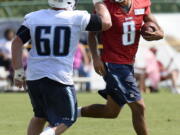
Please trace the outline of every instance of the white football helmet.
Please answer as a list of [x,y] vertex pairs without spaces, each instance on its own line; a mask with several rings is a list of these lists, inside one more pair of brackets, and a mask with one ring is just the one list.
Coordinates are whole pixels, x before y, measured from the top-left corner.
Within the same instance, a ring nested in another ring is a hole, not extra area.
[[68,10],[73,10],[76,6],[78,0],[48,0],[48,4],[52,7],[57,8],[64,8]]

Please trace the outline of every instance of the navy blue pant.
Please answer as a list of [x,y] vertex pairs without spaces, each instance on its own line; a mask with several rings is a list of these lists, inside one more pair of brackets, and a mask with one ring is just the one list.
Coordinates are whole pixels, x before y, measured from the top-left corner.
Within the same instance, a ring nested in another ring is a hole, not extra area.
[[127,103],[130,103],[135,102],[141,99],[141,95],[136,83],[136,81],[134,75],[134,70],[133,65],[121,64],[106,63],[107,73],[104,79],[106,83],[106,87],[105,92],[106,94],[111,96],[115,101],[115,102],[121,106],[122,106]]
[[65,85],[47,78],[43,78],[38,80],[32,81],[27,81],[28,88],[28,92],[31,100],[35,117],[44,118],[49,122],[52,127],[56,126],[62,123],[68,126],[70,126],[76,121],[77,117],[77,103],[75,91],[74,86],[70,85]]

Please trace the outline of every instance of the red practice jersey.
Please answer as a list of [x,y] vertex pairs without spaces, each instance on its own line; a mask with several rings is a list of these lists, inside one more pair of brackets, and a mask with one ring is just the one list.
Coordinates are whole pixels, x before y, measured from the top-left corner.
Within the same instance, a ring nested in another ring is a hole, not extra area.
[[101,36],[103,47],[102,56],[102,60],[105,62],[120,64],[133,64],[138,47],[140,36],[140,31],[143,21],[143,17],[146,15],[150,13],[150,7],[151,3],[150,0],[132,0],[132,3],[130,11],[128,13],[124,12],[122,8],[117,3],[111,2],[110,1],[112,0],[106,0],[104,1],[111,15],[112,21],[112,27],[108,30],[102,33],[102,38]]

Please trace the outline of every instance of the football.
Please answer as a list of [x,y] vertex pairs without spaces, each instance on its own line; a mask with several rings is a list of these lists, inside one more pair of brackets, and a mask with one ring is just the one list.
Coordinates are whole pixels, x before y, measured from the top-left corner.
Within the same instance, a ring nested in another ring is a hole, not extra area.
[[157,25],[155,23],[151,22],[146,22],[148,23],[144,23],[141,29],[141,34],[142,36],[149,35],[145,32],[153,32],[157,30],[155,29],[158,29]]

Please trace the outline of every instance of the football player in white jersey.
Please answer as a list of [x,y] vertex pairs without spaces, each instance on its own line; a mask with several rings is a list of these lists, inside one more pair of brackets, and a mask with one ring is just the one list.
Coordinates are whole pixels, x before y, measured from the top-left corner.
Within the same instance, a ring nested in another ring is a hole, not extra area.
[[[36,11],[26,15],[23,24],[18,30],[17,35],[12,44],[12,59],[13,67],[15,71],[14,80],[16,86],[22,88],[26,80],[28,88],[28,92],[33,106],[34,116],[30,122],[27,135],[59,135],[61,134],[76,121],[77,115],[77,104],[75,92],[72,79],[73,61],[74,54],[78,43],[79,37],[82,31],[103,31],[109,29],[112,25],[109,13],[104,3],[99,0],[94,0],[94,6],[97,14],[90,14],[85,11],[81,11],[73,10],[78,0],[48,0],[49,4],[53,8]],[[26,77],[22,64],[22,50],[23,44],[30,40],[32,43],[32,48],[29,53],[28,63]],[[48,121],[50,126],[42,132],[46,121]]]

